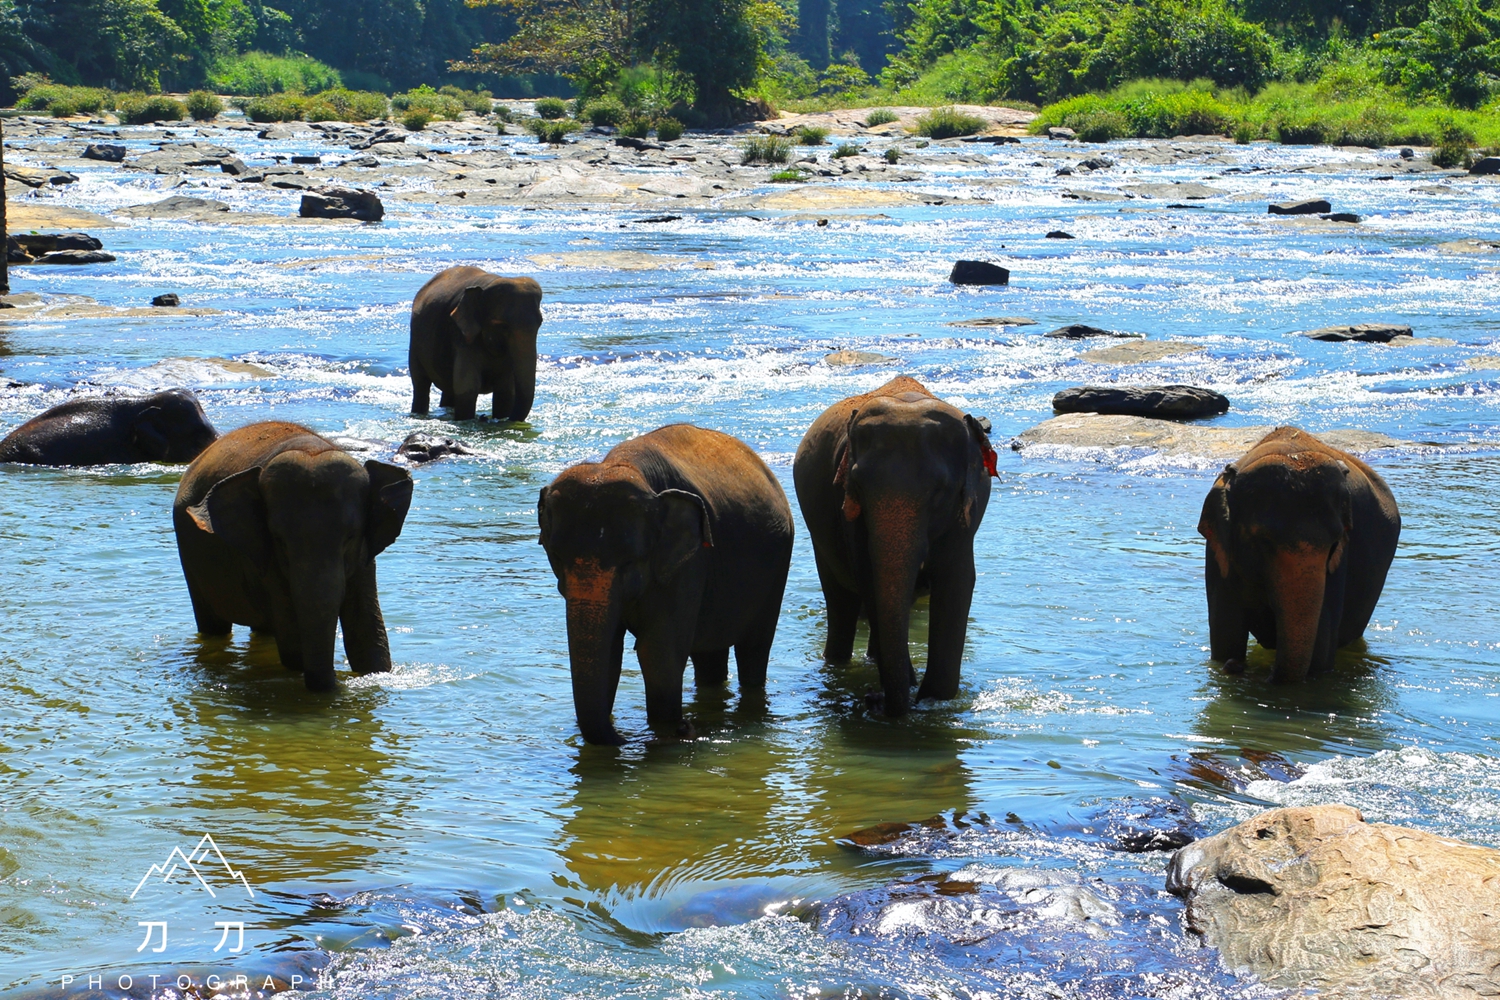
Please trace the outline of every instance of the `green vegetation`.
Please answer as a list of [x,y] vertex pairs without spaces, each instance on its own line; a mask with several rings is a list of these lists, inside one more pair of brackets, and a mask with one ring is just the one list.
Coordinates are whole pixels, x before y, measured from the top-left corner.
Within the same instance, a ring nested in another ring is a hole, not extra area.
[[938,139],[975,134],[985,127],[987,121],[976,116],[956,111],[952,106],[935,108],[917,118],[914,124],[916,134]]
[[410,108],[402,114],[400,120],[403,127],[410,131],[421,131],[431,122],[432,118],[429,112],[423,108]]
[[801,170],[794,168],[789,168],[772,173],[769,180],[774,183],[793,183],[805,181],[807,175]]
[[619,128],[619,133],[627,137],[643,139],[647,137],[651,129],[651,122],[648,118],[636,116],[627,119]]
[[790,139],[778,136],[751,136],[742,147],[742,164],[765,163],[787,163],[794,146]]
[[563,144],[567,135],[579,130],[581,126],[576,121],[567,119],[551,120],[540,118],[532,118],[526,124],[527,129],[540,141],[555,145]]
[[568,113],[567,103],[559,98],[551,97],[545,97],[535,101],[534,110],[538,117],[548,120],[556,120],[564,118]]
[[664,116],[656,121],[655,126],[658,139],[662,141],[675,141],[681,138],[684,130],[683,123],[675,118],[668,116]]
[[864,120],[864,124],[868,127],[875,127],[881,125],[899,121],[899,116],[889,109],[878,108],[871,111]]
[[187,109],[180,101],[164,96],[134,92],[118,95],[115,99],[115,113],[122,123],[134,125],[151,123],[159,121],[180,121],[187,116]]
[[386,117],[389,111],[387,100],[383,94],[337,89],[311,96],[284,94],[250,100],[243,103],[243,110],[250,120],[257,122],[307,121],[344,121],[357,122]]
[[853,157],[860,155],[863,150],[858,145],[851,143],[841,143],[834,151],[832,155],[833,159]]
[[207,85],[216,92],[244,96],[266,96],[282,93],[315,93],[341,87],[342,79],[337,70],[307,56],[277,56],[263,52],[253,51],[216,60],[207,75]]
[[189,114],[195,121],[213,121],[224,109],[223,101],[216,95],[206,91],[199,90],[191,92],[184,103]]
[[897,147],[894,146],[887,148],[883,156],[888,163],[893,165],[898,163],[901,157],[901,152]]
[[[445,93],[424,85],[409,91],[392,96],[390,103],[393,110],[400,113],[420,112],[426,115],[428,120],[457,120],[467,108],[461,92],[455,93]],[[487,104],[489,100],[487,93],[483,98]]]
[[17,81],[25,92],[16,105],[20,110],[44,113],[56,117],[67,117],[78,114],[95,114],[102,110],[113,108],[115,96],[108,91],[97,88],[74,87],[28,81]]
[[797,128],[794,137],[797,144],[811,146],[821,145],[825,143],[829,134],[829,129],[818,126],[804,126]]
[[578,116],[596,126],[617,126],[624,122],[628,113],[623,103],[613,96],[591,100],[583,105]]

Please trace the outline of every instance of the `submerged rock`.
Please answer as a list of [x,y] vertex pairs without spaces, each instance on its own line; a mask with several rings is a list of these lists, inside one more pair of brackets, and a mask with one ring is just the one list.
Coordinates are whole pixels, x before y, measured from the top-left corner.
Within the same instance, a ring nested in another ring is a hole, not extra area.
[[94,250],[59,250],[39,256],[33,263],[37,264],[58,265],[78,265],[113,262],[117,259],[114,255],[103,251]]
[[220,213],[226,213],[231,210],[229,205],[215,200],[184,196],[171,196],[160,201],[127,207],[119,210],[117,214],[134,218],[148,218],[210,216]]
[[1391,996],[1475,1000],[1500,994],[1500,851],[1393,825],[1365,822],[1359,810],[1341,805],[1272,810],[1177,852],[1168,871],[1167,889],[1187,899],[1186,926],[1219,952],[1225,965],[1236,972],[1255,974],[1271,986],[1372,991]]
[[1071,240],[1076,238],[1073,235],[1065,231],[1059,230],[1054,230],[1048,232],[1044,237],[1048,239],[1058,239]]
[[1085,324],[1077,323],[1057,328],[1044,335],[1049,338],[1062,339],[1080,339],[1098,337],[1131,338],[1141,338],[1142,334],[1119,332],[1105,329]]
[[81,155],[85,159],[116,163],[122,162],[126,158],[127,150],[124,145],[103,143],[95,144],[91,143],[86,146]]
[[383,218],[384,208],[379,198],[372,192],[333,187],[325,187],[316,192],[302,195],[299,211],[300,216],[306,218],[350,218],[362,221],[378,221]]
[[1310,339],[1332,342],[1354,341],[1380,343],[1388,343],[1397,338],[1413,336],[1413,330],[1409,325],[1378,323],[1365,323],[1343,326],[1331,326],[1308,331],[1302,334]]
[[1053,399],[1053,410],[1058,413],[1090,413],[1131,415],[1183,420],[1221,414],[1229,410],[1229,399],[1213,390],[1183,385],[1157,386],[1088,386],[1066,389],[1056,393]]
[[1008,269],[990,262],[973,260],[959,260],[954,264],[949,277],[951,283],[961,285],[1001,285],[1008,284],[1010,273]]
[[1149,362],[1180,354],[1201,352],[1205,350],[1204,346],[1172,341],[1153,341],[1141,339],[1109,347],[1085,351],[1079,355],[1080,360],[1096,363],[1111,364],[1132,364]]
[[94,251],[102,249],[102,242],[97,238],[84,233],[70,233],[53,234],[17,234],[8,238],[23,247],[28,254],[39,255],[61,250],[77,250]]
[[1319,215],[1331,212],[1331,204],[1325,199],[1306,199],[1297,201],[1278,203],[1268,205],[1268,214],[1279,215]]
[[[1147,417],[1090,413],[1076,413],[1056,416],[1024,431],[1012,441],[1012,448],[1024,454],[1039,446],[1072,449],[1145,449],[1173,458],[1213,461],[1229,461],[1239,457],[1273,430],[1272,426],[1226,427],[1203,426]],[[1318,438],[1338,449],[1358,454],[1381,448],[1393,447],[1407,443],[1378,433],[1356,430],[1331,430],[1318,432]]]
[[180,306],[180,299],[178,295],[174,293],[163,293],[152,298],[151,303],[152,307],[176,307]]
[[1015,326],[1036,325],[1037,321],[1024,317],[981,317],[972,319],[949,322],[947,326],[977,328]]
[[411,434],[404,440],[395,453],[396,459],[414,464],[421,464],[452,455],[471,455],[476,453],[463,444],[451,438],[438,436],[419,431]]
[[891,363],[900,359],[873,352],[845,349],[826,355],[823,359],[824,363],[836,367],[847,367]]

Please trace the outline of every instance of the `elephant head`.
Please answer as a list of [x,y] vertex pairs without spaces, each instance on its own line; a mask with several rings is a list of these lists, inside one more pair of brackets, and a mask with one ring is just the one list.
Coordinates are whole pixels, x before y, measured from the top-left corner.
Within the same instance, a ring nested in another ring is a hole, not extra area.
[[1226,466],[1205,500],[1198,531],[1205,538],[1212,563],[1224,585],[1238,588],[1243,594],[1265,594],[1275,621],[1276,680],[1301,681],[1313,667],[1331,662],[1342,612],[1347,546],[1353,525],[1349,467],[1343,461],[1323,452],[1309,449],[1298,451],[1269,451]]
[[[543,290],[531,278],[504,278],[489,276],[486,281],[467,286],[451,314],[462,338],[457,347],[462,369],[474,384],[453,386],[458,393],[488,391],[495,392],[495,415],[508,414],[511,419],[522,419],[530,411],[535,391],[537,334],[543,319],[540,306]],[[504,372],[510,383],[483,387],[483,372]]]
[[[259,465],[220,480],[188,514],[201,530],[217,535],[247,557],[272,599],[275,631],[284,663],[301,666],[309,690],[335,689],[334,648],[337,625],[349,599],[360,586],[373,559],[399,536],[412,499],[413,483],[409,473],[399,467],[372,460],[362,464],[343,451],[332,449],[319,452],[287,450]],[[346,649],[352,644],[346,615]],[[372,574],[368,585],[373,597]]]
[[863,557],[868,563],[858,575],[869,582],[869,592],[862,594],[869,617],[889,715],[902,713],[909,704],[912,669],[907,643],[910,613],[919,577],[937,546],[954,537],[970,539],[987,506],[995,460],[983,424],[926,395],[911,394],[873,398],[849,415],[845,436],[836,453],[835,484],[844,488],[843,518],[863,524]]
[[141,409],[135,414],[131,427],[131,444],[152,460],[171,463],[190,462],[219,437],[218,433],[209,422],[196,396],[190,391],[179,389],[157,393],[143,400]]
[[[584,465],[568,469],[539,494],[538,509],[540,537],[566,603],[566,618],[575,711],[585,741],[598,744],[618,744],[624,742],[612,726],[611,714],[620,674],[626,618],[630,609],[648,595],[656,599],[681,576],[700,549],[713,547],[708,504],[696,494],[674,489],[654,491],[635,467]],[[647,678],[649,700],[653,679]]]

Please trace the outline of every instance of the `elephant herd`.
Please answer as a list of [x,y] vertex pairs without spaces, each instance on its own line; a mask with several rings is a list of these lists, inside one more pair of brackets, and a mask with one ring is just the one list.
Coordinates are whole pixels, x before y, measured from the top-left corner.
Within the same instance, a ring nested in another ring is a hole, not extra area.
[[[778,479],[752,449],[730,435],[677,423],[625,441],[598,461],[572,465],[541,491],[537,506],[540,540],[563,595],[575,709],[582,736],[590,743],[621,743],[611,718],[627,632],[634,635],[652,728],[682,731],[682,685],[689,660],[698,686],[724,684],[732,648],[741,690],[763,689],[793,550],[793,513]],[[145,397],[78,400],[47,410],[0,441],[0,462],[65,465],[190,461],[173,503],[173,522],[196,625],[203,635],[225,635],[235,623],[274,634],[281,660],[317,692],[335,688],[334,645],[339,624],[351,670],[360,674],[390,670],[391,660],[377,589],[375,558],[398,538],[413,497],[413,479],[398,465],[357,459],[304,426],[271,420],[217,435],[191,392],[176,390]],[[904,375],[873,391],[834,403],[811,424],[795,454],[793,478],[826,604],[825,661],[850,660],[859,618],[869,621],[869,655],[879,669],[881,691],[869,699],[893,717],[906,713],[915,699],[955,697],[975,580],[974,544],[997,472],[987,423],[940,400]],[[1397,544],[1401,519],[1390,490],[1373,468],[1295,428],[1281,426],[1224,469],[1205,499],[1201,518],[1212,657],[1230,672],[1243,671],[1249,635],[1276,653],[1274,680],[1295,682],[1331,666],[1335,650],[1361,636],[1373,613]],[[455,419],[473,418],[479,394],[492,394],[495,419],[524,420],[534,398],[541,291],[536,282],[458,266],[433,277],[413,300],[410,343],[413,413],[426,414],[432,384]],[[930,594],[928,665],[919,687],[907,642],[911,609],[922,593]]]

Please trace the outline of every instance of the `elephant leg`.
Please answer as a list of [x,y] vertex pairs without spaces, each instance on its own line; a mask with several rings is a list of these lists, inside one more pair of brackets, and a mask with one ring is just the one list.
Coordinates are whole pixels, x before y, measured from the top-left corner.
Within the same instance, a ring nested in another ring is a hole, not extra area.
[[700,688],[723,685],[727,682],[729,648],[718,650],[692,653],[691,660],[693,665],[695,687]]
[[832,572],[826,565],[823,555],[815,550],[815,559],[825,599],[827,619],[827,634],[823,656],[825,661],[831,663],[845,663],[851,659],[861,603],[861,598],[858,592],[847,589],[837,582]]
[[477,352],[460,345],[455,356],[450,389],[445,392],[444,398],[451,400],[454,418],[461,420],[473,419],[476,415],[477,401],[482,385],[482,372],[483,358]]
[[304,662],[301,637],[294,633],[284,634],[278,631],[275,635],[279,656],[284,666],[289,670],[301,673],[304,669]]
[[497,377],[492,397],[492,418],[498,421],[510,421],[516,395],[513,380],[507,372]]
[[[670,731],[678,735],[687,735],[691,729],[684,724],[682,705],[682,688],[688,657],[685,645],[673,641],[675,636],[658,634],[650,636],[638,634],[636,650],[646,689],[646,702],[648,722],[654,729]],[[727,654],[724,661],[727,675]]]
[[748,691],[763,691],[766,683],[768,665],[780,615],[782,592],[778,590],[773,601],[768,602],[767,609],[754,624],[750,626],[734,648],[739,686],[742,695]]
[[439,405],[444,408],[448,408],[453,406],[447,391],[440,391],[440,398]]
[[[1238,674],[1244,672],[1249,633],[1242,602],[1231,583],[1223,578],[1210,556],[1205,575],[1209,622],[1211,659],[1221,663],[1227,673]],[[1275,648],[1274,637],[1267,648]]]
[[232,623],[218,616],[214,613],[206,596],[202,595],[189,579],[188,589],[198,633],[208,636],[224,636],[232,634]]
[[930,575],[929,652],[926,672],[916,697],[949,700],[957,695],[964,644],[976,577],[973,558],[972,537],[966,535],[948,540],[936,548],[928,563]]
[[430,398],[431,378],[424,368],[413,358],[409,364],[413,389],[413,397],[411,412],[417,415],[426,415],[430,408]]
[[339,616],[343,631],[345,652],[352,671],[360,675],[391,670],[391,662],[387,633],[378,597],[375,562],[372,558],[367,566],[349,579]]
[[455,392],[451,406],[453,417],[458,420],[467,420],[472,419],[476,416],[477,408],[477,394],[457,395]]

